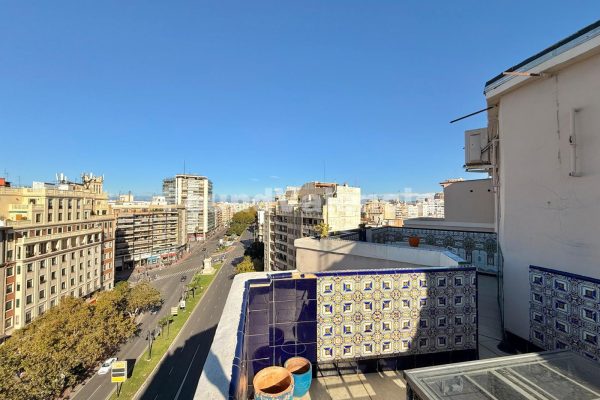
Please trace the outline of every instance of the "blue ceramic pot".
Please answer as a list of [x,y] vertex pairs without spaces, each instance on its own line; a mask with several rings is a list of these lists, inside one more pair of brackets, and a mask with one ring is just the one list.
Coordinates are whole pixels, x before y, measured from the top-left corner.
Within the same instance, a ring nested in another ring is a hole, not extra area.
[[255,392],[254,399],[257,400],[292,400],[294,393],[294,380],[291,373],[285,368],[276,366],[272,366],[263,369],[256,374],[253,380],[253,384]]
[[294,390],[293,394],[296,399],[302,397],[309,391],[312,380],[312,364],[308,359],[301,357],[294,357],[287,360],[284,365],[287,370],[290,371],[293,376],[294,382]]

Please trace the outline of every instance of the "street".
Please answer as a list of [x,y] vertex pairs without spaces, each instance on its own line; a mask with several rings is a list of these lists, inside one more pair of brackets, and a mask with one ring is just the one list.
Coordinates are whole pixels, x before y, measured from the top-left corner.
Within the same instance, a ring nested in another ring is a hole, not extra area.
[[206,358],[210,349],[215,331],[221,316],[233,279],[233,269],[232,260],[243,258],[244,250],[243,242],[250,242],[252,236],[247,230],[241,237],[241,242],[235,244],[235,249],[228,253],[227,261],[219,271],[212,284],[190,317],[190,321],[184,328],[174,343],[169,353],[157,370],[155,375],[147,382],[145,387],[140,394],[139,399],[160,400],[185,400],[193,398],[202,370]]
[[[120,360],[128,360],[131,368],[136,359],[145,354],[147,347],[146,335],[148,331],[157,327],[158,320],[168,314],[171,306],[177,305],[183,290],[183,286],[189,282],[193,276],[201,267],[203,259],[215,251],[219,246],[218,241],[223,235],[221,233],[205,242],[199,242],[194,245],[189,256],[176,265],[171,266],[159,271],[151,271],[151,276],[156,274],[156,278],[149,283],[159,290],[164,300],[164,304],[159,312],[153,315],[148,312],[143,314],[140,319],[140,335],[134,337],[124,344],[116,356]],[[95,374],[83,386],[79,386],[77,391],[71,393],[71,398],[77,400],[103,400],[110,396],[116,386],[110,382],[110,374],[100,376]],[[180,282],[182,274],[187,276],[186,282]],[[231,257],[228,253],[227,257],[228,261]]]

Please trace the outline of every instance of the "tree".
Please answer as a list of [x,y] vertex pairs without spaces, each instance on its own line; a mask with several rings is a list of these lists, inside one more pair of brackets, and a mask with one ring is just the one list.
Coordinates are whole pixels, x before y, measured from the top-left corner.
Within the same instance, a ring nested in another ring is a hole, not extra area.
[[256,272],[254,268],[254,265],[250,256],[244,256],[243,260],[239,263],[236,265],[235,272],[237,274],[249,272]]
[[58,397],[67,387],[76,385],[93,368],[102,360],[114,354],[116,350],[136,332],[137,326],[132,316],[133,310],[143,310],[161,303],[160,292],[145,283],[132,288],[126,283],[116,285],[115,290],[99,293],[94,304],[89,303],[80,298],[66,297],[55,307],[49,310],[26,327],[16,331],[0,348],[0,399],[23,399],[40,400]]
[[227,232],[227,235],[231,235],[234,234],[240,236],[251,224],[255,223],[257,214],[256,209],[252,208],[246,210],[240,211],[234,214],[231,221],[230,226]]
[[320,237],[327,237],[329,234],[330,227],[326,224],[323,221],[315,226],[315,229]]
[[127,298],[127,311],[130,316],[140,312],[146,311],[154,307],[159,307],[162,303],[161,295],[159,291],[146,282],[141,282],[129,290]]

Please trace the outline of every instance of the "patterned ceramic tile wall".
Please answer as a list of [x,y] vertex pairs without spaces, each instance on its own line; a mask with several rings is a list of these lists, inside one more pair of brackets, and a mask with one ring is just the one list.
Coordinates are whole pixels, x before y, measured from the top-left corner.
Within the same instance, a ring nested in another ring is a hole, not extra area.
[[477,349],[477,333],[476,276],[475,267],[430,272],[403,270],[379,270],[377,274],[372,270],[320,274],[317,280],[317,361],[323,362],[414,354],[421,354],[473,349]]
[[497,237],[496,233],[480,232],[454,231],[449,230],[395,227],[382,227],[372,229],[372,241],[378,243],[406,242],[411,235],[418,235],[421,239],[421,243],[429,245],[450,248],[455,253],[477,267],[481,272],[498,273],[498,257],[496,253]]
[[535,266],[531,266],[529,271],[531,292],[530,305],[530,340],[535,344],[547,350],[562,349],[569,349],[595,360],[600,360],[600,280]]

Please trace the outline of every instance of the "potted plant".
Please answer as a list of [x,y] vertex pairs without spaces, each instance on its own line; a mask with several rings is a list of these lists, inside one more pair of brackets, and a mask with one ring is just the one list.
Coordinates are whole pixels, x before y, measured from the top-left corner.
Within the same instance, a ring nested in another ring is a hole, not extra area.
[[411,235],[408,240],[410,246],[413,247],[418,247],[420,242],[420,237],[417,235]]
[[294,381],[294,390],[293,394],[295,398],[302,398],[309,390],[312,379],[312,364],[308,359],[301,357],[292,357],[285,362],[284,367],[293,375]]
[[256,400],[292,400],[294,393],[294,380],[292,374],[286,368],[275,366],[271,366],[263,369],[256,374],[253,380],[253,384],[255,393],[254,398]]

